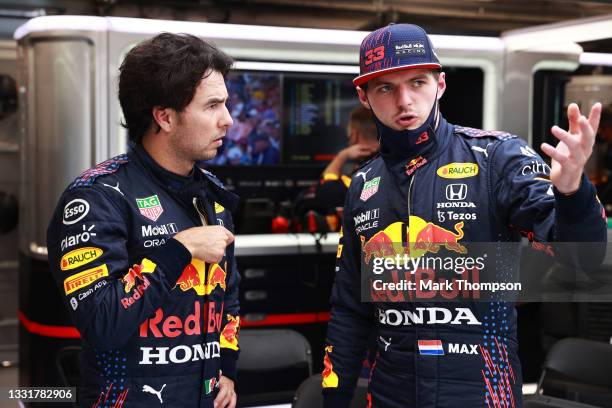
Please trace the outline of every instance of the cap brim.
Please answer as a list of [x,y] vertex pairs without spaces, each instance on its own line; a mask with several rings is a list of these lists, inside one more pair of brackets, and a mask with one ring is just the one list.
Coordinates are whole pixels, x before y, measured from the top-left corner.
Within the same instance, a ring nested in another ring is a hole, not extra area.
[[354,86],[360,86],[365,83],[375,78],[391,73],[404,70],[415,69],[434,69],[441,70],[441,64],[431,63],[424,63],[420,64],[415,64],[392,67],[385,69],[376,71],[358,76],[353,81]]

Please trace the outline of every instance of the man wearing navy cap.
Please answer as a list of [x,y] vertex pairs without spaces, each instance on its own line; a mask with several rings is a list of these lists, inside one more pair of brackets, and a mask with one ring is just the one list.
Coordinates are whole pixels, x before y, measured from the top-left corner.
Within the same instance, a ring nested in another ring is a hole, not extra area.
[[[332,313],[328,328],[323,381],[325,407],[348,407],[361,368],[369,333],[376,329],[377,355],[370,371],[367,399],[369,407],[521,407],[521,372],[516,334],[516,314],[513,304],[504,302],[423,302],[361,301],[361,255],[371,256],[376,243],[380,249],[382,235],[395,242],[414,242],[416,235],[428,227],[430,243],[455,241],[451,248],[459,248],[462,242],[513,242],[518,246],[522,235],[546,249],[551,242],[606,242],[606,223],[593,186],[583,174],[583,168],[591,153],[602,105],[595,103],[587,119],[573,103],[568,108],[569,132],[556,126],[550,130],[560,140],[556,147],[544,143],[541,150],[552,158],[552,168],[521,139],[505,132],[480,130],[450,124],[440,114],[438,101],[446,90],[445,75],[429,38],[423,29],[415,25],[396,24],[374,31],[365,38],[360,48],[360,75],[354,80],[361,103],[372,112],[380,139],[380,155],[364,165],[353,176],[344,210],[343,231],[339,246],[335,282],[331,297]],[[519,261],[515,258],[503,267],[516,270]]]

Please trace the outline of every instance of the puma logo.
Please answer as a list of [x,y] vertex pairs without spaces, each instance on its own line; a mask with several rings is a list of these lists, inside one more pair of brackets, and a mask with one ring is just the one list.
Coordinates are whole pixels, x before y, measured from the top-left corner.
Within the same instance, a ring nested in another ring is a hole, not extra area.
[[357,172],[355,175],[355,177],[360,176],[362,177],[364,182],[366,182],[366,177],[367,173],[372,169],[370,168],[364,172]]
[[488,157],[488,153],[486,149],[478,146],[472,146],[471,149],[478,152],[484,153],[485,157],[489,158]]
[[381,336],[379,336],[379,338],[385,345],[384,351],[387,351],[387,349],[391,344],[391,339],[390,337],[388,341],[386,340]]
[[166,385],[167,384],[163,384],[162,388],[158,391],[157,391],[150,386],[148,385],[144,385],[142,389],[143,392],[145,392],[153,394],[157,396],[161,404],[163,404],[163,400],[161,396],[161,394]]
[[113,189],[120,193],[123,197],[124,195],[119,188],[119,183],[118,181],[116,186],[109,185],[105,183],[100,183],[103,185]]

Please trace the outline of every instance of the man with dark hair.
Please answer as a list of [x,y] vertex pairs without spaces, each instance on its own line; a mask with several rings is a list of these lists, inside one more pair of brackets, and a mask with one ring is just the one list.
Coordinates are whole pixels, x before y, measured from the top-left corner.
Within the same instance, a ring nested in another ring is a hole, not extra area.
[[379,146],[375,123],[369,110],[358,104],[351,112],[347,129],[347,139],[349,146],[339,152],[323,171],[316,193],[316,198],[319,208],[323,209],[329,214],[335,214],[337,209],[343,207],[347,191],[351,180],[350,175],[362,164],[378,152]]
[[236,207],[237,197],[226,190],[212,174],[195,166],[195,161],[212,159],[233,121],[225,105],[228,97],[224,79],[232,64],[230,57],[197,37],[164,33],[137,45],[127,54],[120,68],[119,96],[132,146],[128,153],[110,159],[85,172],[70,184],[61,197],[47,231],[47,243],[51,268],[69,311],[82,337],[82,384],[78,401],[82,407],[147,407],[161,405],[176,407],[236,407],[234,385],[238,352],[239,311],[238,294],[239,276],[234,256],[231,212]]
[[550,168],[529,145],[515,135],[451,125],[441,116],[438,102],[446,88],[445,75],[428,36],[420,26],[398,23],[372,32],[362,42],[360,52],[360,75],[354,80],[361,103],[373,113],[381,143],[380,156],[362,166],[352,178],[344,211],[328,333],[323,375],[325,407],[348,408],[370,334],[375,329],[379,351],[369,373],[368,407],[386,408],[435,407],[520,407],[522,391],[516,332],[516,314],[512,303],[501,301],[478,302],[472,298],[450,302],[430,300],[402,297],[394,290],[376,293],[374,287],[362,288],[361,268],[374,257],[387,261],[393,252],[421,256],[410,249],[459,251],[469,242],[494,243],[492,272],[516,276],[521,234],[542,248],[553,242],[606,242],[606,223],[592,185],[582,171],[592,149],[602,105],[595,103],[587,120],[574,103],[568,107],[569,131],[553,126],[552,133],[560,140],[556,147],[543,143],[542,150],[553,159]]

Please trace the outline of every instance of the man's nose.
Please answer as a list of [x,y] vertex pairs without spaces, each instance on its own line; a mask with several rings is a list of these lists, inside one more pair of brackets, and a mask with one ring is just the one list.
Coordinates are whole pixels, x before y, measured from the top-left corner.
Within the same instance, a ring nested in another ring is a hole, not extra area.
[[224,127],[228,128],[232,126],[233,124],[233,119],[227,108],[227,106],[224,106],[224,110],[221,121],[220,122],[220,127]]
[[396,88],[396,105],[403,110],[407,110],[406,108],[410,107],[413,102],[411,91],[409,90],[407,86],[401,85]]

